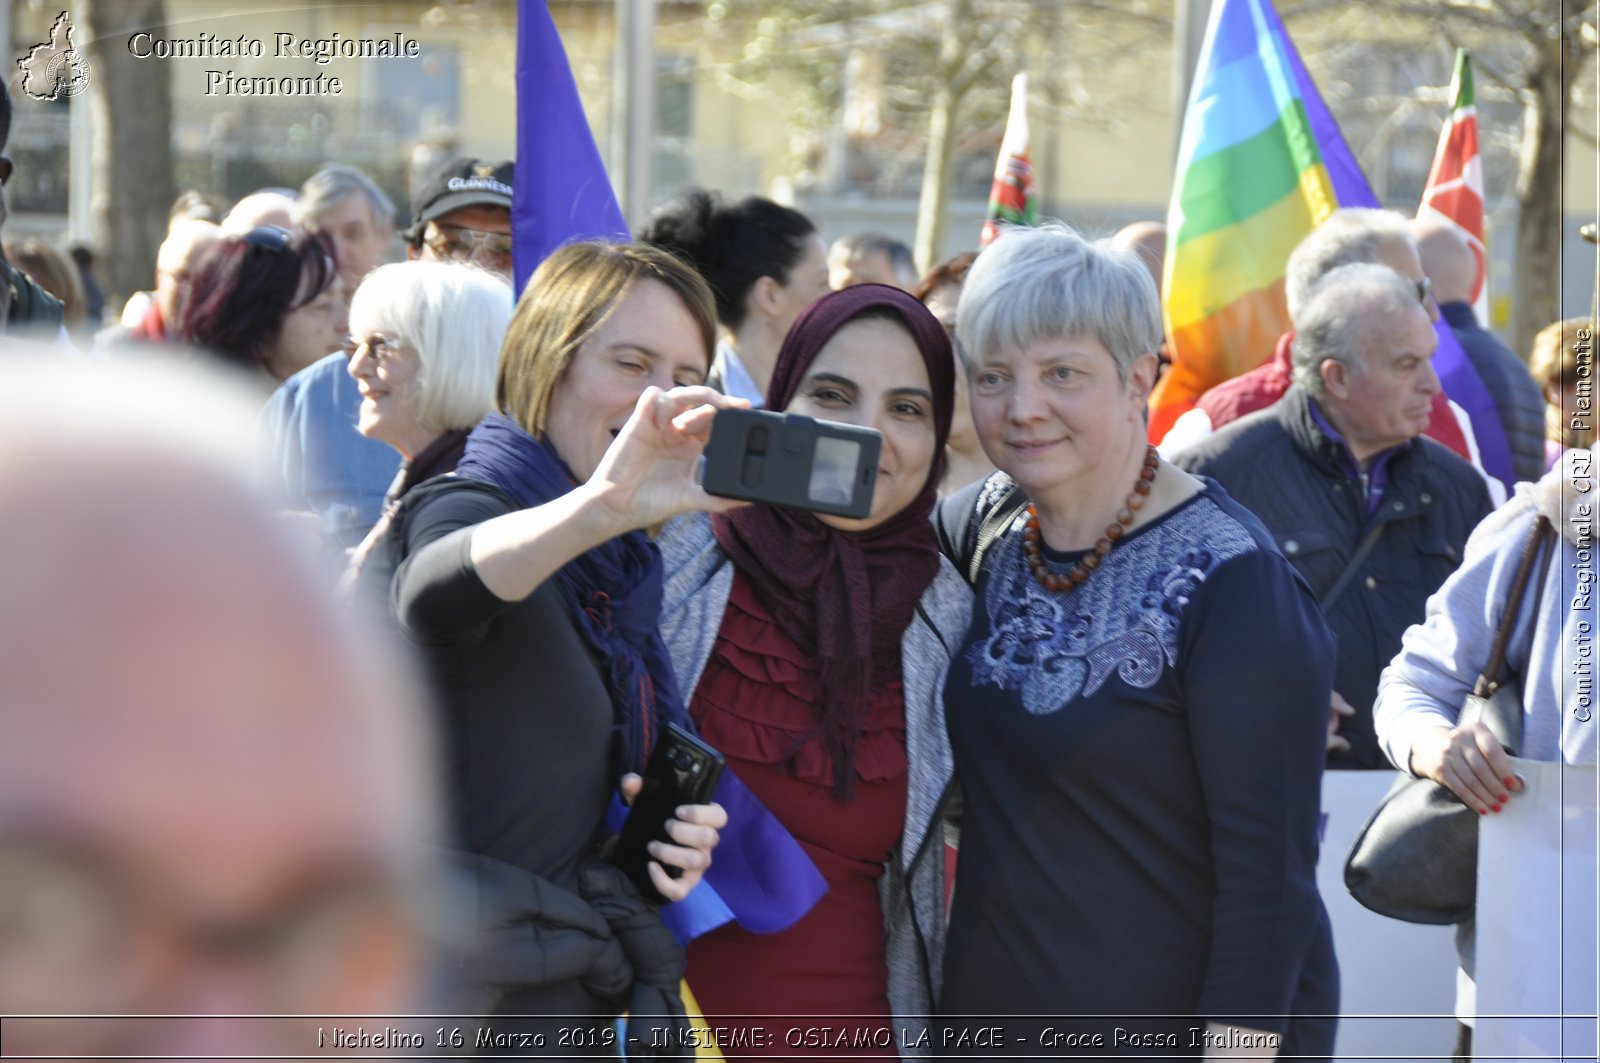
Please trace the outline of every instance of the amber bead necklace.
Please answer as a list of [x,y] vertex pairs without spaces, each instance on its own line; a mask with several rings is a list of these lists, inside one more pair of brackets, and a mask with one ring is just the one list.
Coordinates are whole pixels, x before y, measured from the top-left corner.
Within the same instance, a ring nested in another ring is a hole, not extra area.
[[1092,552],[1078,561],[1065,573],[1058,574],[1051,572],[1043,555],[1042,534],[1036,509],[1031,502],[1026,506],[1027,519],[1023,535],[1023,547],[1027,565],[1038,582],[1049,591],[1058,593],[1082,584],[1123,536],[1136,517],[1152,487],[1159,464],[1159,455],[1155,445],[1147,445],[1147,451],[1137,480],[1113,523],[1106,528],[1105,533],[1095,544]]

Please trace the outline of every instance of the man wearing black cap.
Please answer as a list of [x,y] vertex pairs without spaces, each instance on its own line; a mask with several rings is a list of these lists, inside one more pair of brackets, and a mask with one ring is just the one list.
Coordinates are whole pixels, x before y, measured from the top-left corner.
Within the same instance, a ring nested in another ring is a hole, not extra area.
[[493,164],[460,156],[445,164],[413,197],[413,224],[406,234],[410,247],[409,258],[442,259],[472,262],[510,279],[512,242],[510,216],[514,165],[509,161]]
[[[355,428],[362,398],[347,370],[348,354],[336,351],[286,380],[263,410],[259,434],[263,455],[275,487],[280,487],[291,507],[318,515],[328,546],[348,548],[360,543],[380,515],[384,497],[398,469],[400,457],[390,445],[364,437]],[[511,211],[513,163],[491,163],[459,156],[444,164],[413,196],[413,221],[403,234],[408,244],[407,259],[452,260],[472,263],[511,279]]]

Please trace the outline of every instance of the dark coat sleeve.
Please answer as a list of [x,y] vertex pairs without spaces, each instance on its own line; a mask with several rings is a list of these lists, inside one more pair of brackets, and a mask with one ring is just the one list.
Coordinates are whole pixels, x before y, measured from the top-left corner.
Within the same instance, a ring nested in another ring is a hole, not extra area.
[[1301,971],[1315,959],[1326,933],[1326,918],[1315,881],[1321,782],[1332,681],[1333,639],[1307,586],[1276,551],[1260,549],[1230,561],[1212,575],[1185,626],[1180,661],[1192,745],[1210,829],[1215,882],[1211,944],[1198,1012],[1202,1017],[1266,1029],[1284,1030]]

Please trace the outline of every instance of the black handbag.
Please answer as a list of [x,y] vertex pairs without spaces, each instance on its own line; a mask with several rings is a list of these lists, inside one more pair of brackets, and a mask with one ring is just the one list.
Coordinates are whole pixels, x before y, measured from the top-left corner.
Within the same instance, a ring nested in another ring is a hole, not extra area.
[[[1475,905],[1479,816],[1446,787],[1428,778],[1415,778],[1403,772],[1356,837],[1345,862],[1344,879],[1349,892],[1362,906],[1387,917],[1420,924],[1451,925],[1472,917]],[[1522,740],[1521,684],[1515,680],[1499,681],[1505,654],[1536,557],[1544,552],[1532,608],[1536,625],[1546,571],[1554,551],[1540,551],[1551,530],[1549,520],[1540,514],[1530,529],[1488,660],[1459,716],[1461,724],[1481,720],[1511,755]]]

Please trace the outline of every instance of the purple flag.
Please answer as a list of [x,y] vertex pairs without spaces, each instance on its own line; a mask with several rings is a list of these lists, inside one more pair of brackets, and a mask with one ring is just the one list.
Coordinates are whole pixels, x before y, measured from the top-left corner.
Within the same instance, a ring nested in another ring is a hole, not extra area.
[[518,0],[516,79],[517,105],[517,148],[512,216],[515,287],[519,295],[540,262],[559,245],[575,240],[601,238],[628,240],[630,235],[588,124],[566,54],[545,0]]

